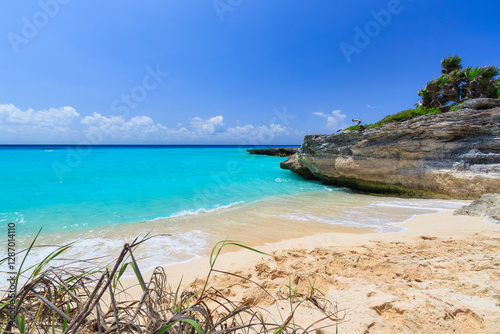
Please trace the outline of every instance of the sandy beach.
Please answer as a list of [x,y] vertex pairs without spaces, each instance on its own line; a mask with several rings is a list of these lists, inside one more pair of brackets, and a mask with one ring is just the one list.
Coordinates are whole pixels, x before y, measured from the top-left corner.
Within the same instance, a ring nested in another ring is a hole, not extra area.
[[[289,302],[280,299],[289,284],[299,293],[308,296],[312,285],[334,304],[342,320],[338,325],[338,333],[499,333],[500,319],[500,226],[474,217],[454,216],[450,210],[439,214],[422,215],[401,224],[407,230],[391,233],[323,233],[261,245],[256,248],[273,256],[266,256],[229,246],[218,259],[215,268],[250,279],[254,282],[224,274],[214,274],[208,282],[234,301],[261,307],[269,311],[269,316],[279,320],[285,309],[290,309]],[[174,289],[182,279],[184,289],[189,290],[194,281],[199,287],[209,270],[208,258],[200,258],[190,262],[165,267],[169,283]],[[303,326],[311,324],[322,316],[304,302],[294,316],[294,321]],[[316,333],[336,333],[337,327],[319,329]],[[274,300],[254,283],[258,283],[279,300]]]

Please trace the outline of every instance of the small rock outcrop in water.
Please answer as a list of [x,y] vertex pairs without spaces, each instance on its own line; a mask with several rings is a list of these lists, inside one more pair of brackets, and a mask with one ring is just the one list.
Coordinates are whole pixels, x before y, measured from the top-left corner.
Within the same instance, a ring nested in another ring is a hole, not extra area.
[[470,205],[464,206],[453,213],[456,215],[462,215],[477,216],[482,217],[486,216],[493,219],[498,223],[500,223],[500,194],[485,194],[479,199],[473,201]]
[[[347,131],[330,135],[307,135],[302,146],[296,154],[281,164],[281,168],[288,169],[301,175],[308,179],[315,178],[331,184],[366,192],[418,197],[475,199],[486,193],[500,193],[500,108],[479,109],[464,108],[457,111],[440,114],[428,114],[402,122],[385,124],[379,128],[365,130]],[[479,101],[482,108],[486,102],[495,104],[499,102]]]
[[294,154],[298,151],[299,147],[282,147],[278,148],[269,148],[253,149],[249,149],[247,150],[250,154],[263,155],[286,157],[290,156]]

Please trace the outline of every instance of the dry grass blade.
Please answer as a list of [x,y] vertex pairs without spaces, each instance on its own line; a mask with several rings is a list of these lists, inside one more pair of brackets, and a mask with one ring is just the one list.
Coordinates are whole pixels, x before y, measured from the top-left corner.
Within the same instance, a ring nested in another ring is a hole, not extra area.
[[[239,275],[213,269],[222,247],[229,245],[236,245],[250,250],[254,250],[231,241],[223,241],[215,246],[210,261],[210,272],[201,290],[182,291],[180,283],[174,292],[169,287],[164,269],[159,267],[154,270],[148,282],[144,280],[133,253],[136,247],[152,237],[147,237],[125,245],[116,260],[111,263],[112,270],[62,266],[49,268],[43,271],[40,266],[36,266],[35,272],[17,293],[15,300],[16,306],[14,312],[16,321],[10,322],[7,306],[10,301],[6,296],[1,300],[0,317],[0,325],[4,334],[19,333],[49,333],[53,334],[72,333],[116,333],[120,334],[137,333],[141,334],[152,333],[184,334],[203,333],[304,333],[318,329],[316,324],[328,321],[333,325],[340,320],[336,313],[328,311],[332,305],[321,296],[315,296],[312,288],[309,296],[295,294],[294,298],[300,299],[297,308],[304,302],[323,313],[324,317],[304,329],[293,324],[294,308],[284,322],[280,323],[265,320],[261,312],[269,312],[262,308],[245,305],[231,300],[214,287],[208,287],[208,280],[212,272],[234,276],[251,282],[267,293],[277,303],[276,298],[256,282]],[[132,265],[138,285],[145,291],[137,301],[130,296],[119,280],[127,263]],[[50,260],[54,260],[63,251],[52,253]],[[101,307],[106,307],[107,312],[103,312]],[[48,260],[43,267],[48,267]]]
[[51,309],[61,316],[63,318],[67,320],[67,321],[71,321],[71,318],[64,313],[64,312],[59,309],[49,301],[36,292],[34,289],[31,289],[31,290],[35,296],[39,299],[46,305]]

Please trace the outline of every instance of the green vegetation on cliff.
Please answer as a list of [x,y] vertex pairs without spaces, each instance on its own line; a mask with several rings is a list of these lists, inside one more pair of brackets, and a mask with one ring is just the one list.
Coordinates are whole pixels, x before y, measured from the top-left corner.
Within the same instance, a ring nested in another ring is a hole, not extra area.
[[446,111],[454,111],[459,110],[462,103],[468,100],[478,98],[500,98],[500,71],[496,66],[468,67],[463,69],[461,56],[450,56],[441,60],[442,71],[442,75],[437,78],[430,81],[417,94],[423,99],[418,102],[416,108],[404,110],[400,112],[386,116],[381,120],[375,123],[369,124],[359,124],[348,128],[345,130],[355,130],[377,128],[385,124],[404,121],[427,114],[439,114]]
[[428,108],[420,106],[416,108],[404,110],[400,112],[386,116],[381,120],[375,123],[366,125],[362,125],[362,124],[349,127],[348,130],[355,130],[364,129],[377,128],[383,125],[388,123],[399,122],[411,119],[415,117],[427,114],[439,114],[442,112],[436,108]]
[[441,108],[453,103],[457,103],[464,100],[478,98],[500,98],[500,79],[496,78],[500,75],[500,70],[495,66],[491,66],[473,67],[469,66],[463,69],[462,60],[459,56],[450,56],[441,60],[442,72],[441,76],[428,82],[425,87],[418,92],[419,96],[422,97],[421,105],[426,107]]

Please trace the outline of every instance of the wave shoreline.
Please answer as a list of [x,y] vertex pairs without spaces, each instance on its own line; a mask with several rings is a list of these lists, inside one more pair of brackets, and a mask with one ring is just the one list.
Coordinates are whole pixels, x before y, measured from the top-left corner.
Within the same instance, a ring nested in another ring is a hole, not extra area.
[[[465,203],[456,201],[448,201],[401,199],[355,194],[339,189],[328,191],[276,196],[248,203],[237,202],[217,207],[212,210],[198,210],[179,215],[145,221],[90,229],[83,231],[69,231],[40,235],[39,244],[54,245],[80,240],[68,255],[77,259],[106,256],[109,261],[128,242],[136,238],[147,234],[160,236],[152,239],[138,250],[137,256],[146,270],[150,270],[159,265],[163,266],[189,262],[209,254],[212,246],[219,241],[226,239],[233,239],[253,247],[300,237],[328,233],[367,234],[373,233],[400,232],[403,228],[400,224],[424,214],[433,214],[441,211],[452,210]],[[35,263],[41,260],[50,250],[35,250],[29,261]],[[293,214],[310,215],[331,220],[326,222],[319,219],[294,219]],[[348,217],[350,222],[342,220]],[[24,243],[31,242],[27,238]]]

